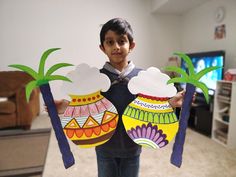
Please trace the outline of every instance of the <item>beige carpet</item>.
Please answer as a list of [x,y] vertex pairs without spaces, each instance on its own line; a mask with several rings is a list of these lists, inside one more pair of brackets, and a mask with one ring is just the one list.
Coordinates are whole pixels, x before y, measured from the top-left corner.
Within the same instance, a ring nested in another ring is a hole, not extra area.
[[[172,145],[173,143],[162,149],[158,150],[144,148],[141,157],[140,177],[236,177],[236,149],[227,149],[209,138],[189,129],[188,128],[183,158],[183,163],[180,169],[172,165],[169,160],[172,150]],[[75,165],[68,169],[64,169],[63,163],[61,157],[55,137],[54,132],[52,132],[47,157],[46,164],[43,177],[96,177],[97,175],[96,158],[94,149],[80,149],[70,142],[70,146],[76,161]],[[50,126],[49,118],[45,116],[42,116],[34,122],[34,126]]]

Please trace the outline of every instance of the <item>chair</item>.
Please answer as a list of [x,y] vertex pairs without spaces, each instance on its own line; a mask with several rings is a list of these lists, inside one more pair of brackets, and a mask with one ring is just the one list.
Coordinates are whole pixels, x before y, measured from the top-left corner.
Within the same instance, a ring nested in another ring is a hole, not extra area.
[[0,129],[4,128],[15,127],[20,127],[26,129],[30,129],[33,120],[39,113],[39,89],[34,89],[31,95],[29,102],[26,101],[25,91],[25,87],[27,83],[31,81],[33,78],[26,73],[21,71],[1,71],[0,74]]

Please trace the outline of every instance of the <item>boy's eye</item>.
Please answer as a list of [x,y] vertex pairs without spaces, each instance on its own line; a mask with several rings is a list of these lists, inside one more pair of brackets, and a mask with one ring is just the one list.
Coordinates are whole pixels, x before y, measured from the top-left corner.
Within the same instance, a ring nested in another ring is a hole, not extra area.
[[118,41],[119,45],[124,45],[126,41],[123,39],[122,39]]
[[108,40],[107,39],[106,44],[110,46],[114,44],[114,41],[112,40]]

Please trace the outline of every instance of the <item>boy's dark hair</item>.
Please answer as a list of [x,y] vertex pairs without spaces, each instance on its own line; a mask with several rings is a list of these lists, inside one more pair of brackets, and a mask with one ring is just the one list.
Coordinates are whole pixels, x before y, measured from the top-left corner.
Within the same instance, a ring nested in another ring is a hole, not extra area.
[[104,43],[106,33],[110,30],[115,32],[119,35],[125,35],[125,33],[128,37],[129,42],[132,43],[133,41],[133,31],[130,24],[125,20],[121,18],[115,18],[110,20],[102,26],[102,28],[100,32],[100,42],[103,47],[103,41]]

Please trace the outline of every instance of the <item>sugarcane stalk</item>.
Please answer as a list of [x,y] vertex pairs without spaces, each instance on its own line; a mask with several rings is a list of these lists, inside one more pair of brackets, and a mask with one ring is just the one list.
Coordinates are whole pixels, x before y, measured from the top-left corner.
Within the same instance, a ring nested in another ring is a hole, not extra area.
[[48,112],[51,122],[53,128],[57,139],[60,151],[61,152],[63,161],[65,168],[69,168],[71,166],[75,163],[75,161],[66,137],[63,131],[63,129],[60,120],[53,97],[49,84],[48,83],[40,86],[40,90],[42,94],[43,99],[48,109]]
[[186,130],[188,125],[188,121],[190,114],[190,110],[192,102],[193,97],[195,92],[196,87],[194,85],[187,83],[186,87],[186,91],[183,102],[182,108],[180,113],[179,126],[180,124],[179,129],[175,139],[175,144],[174,142],[173,150],[171,156],[171,163],[176,166],[179,167],[181,166],[182,162],[182,157],[184,144],[185,140]]

